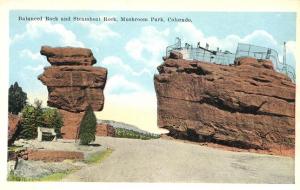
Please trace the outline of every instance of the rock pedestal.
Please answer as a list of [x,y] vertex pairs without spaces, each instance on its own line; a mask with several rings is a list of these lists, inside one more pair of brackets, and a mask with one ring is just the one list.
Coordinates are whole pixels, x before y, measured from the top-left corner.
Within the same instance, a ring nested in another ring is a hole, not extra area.
[[61,131],[64,139],[74,139],[76,136],[80,122],[83,116],[83,113],[88,105],[91,105],[94,111],[100,111],[103,109],[104,99],[103,91],[106,83],[107,75],[107,69],[102,67],[93,67],[92,65],[96,63],[96,61],[90,49],[85,48],[63,47],[54,48],[47,46],[43,46],[41,49],[41,54],[46,56],[51,65],[50,67],[46,67],[44,73],[37,78],[42,81],[43,84],[47,86],[48,92],[48,99],[47,104],[49,106],[58,108],[63,117],[64,125]]
[[271,62],[266,60],[259,60],[252,58],[242,58],[235,61],[235,64],[229,66],[219,65],[211,63],[184,60],[177,56],[177,59],[171,58],[166,59],[163,64],[158,67],[159,75],[155,75],[154,81],[158,104],[158,123],[159,127],[168,129],[173,137],[192,140],[192,141],[211,142],[248,149],[262,149],[271,151],[277,149],[294,149],[295,139],[295,86],[289,78],[283,74],[279,73],[274,70]]

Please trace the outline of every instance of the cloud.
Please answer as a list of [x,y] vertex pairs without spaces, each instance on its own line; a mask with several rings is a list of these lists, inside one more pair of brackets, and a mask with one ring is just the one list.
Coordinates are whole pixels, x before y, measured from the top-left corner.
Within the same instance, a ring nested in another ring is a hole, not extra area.
[[[46,64],[47,64],[46,59],[43,55],[42,57],[39,52],[35,53],[28,49],[23,49],[20,53],[20,57],[23,58],[27,59],[28,58],[32,60],[35,65],[26,65],[25,68],[26,69],[35,73],[40,72],[38,73],[42,72],[42,71]],[[41,62],[39,63],[36,65],[37,62]]]
[[107,82],[105,90],[105,93],[110,94],[116,94],[134,92],[143,90],[143,87],[138,84],[139,83],[132,82],[128,80],[122,75],[115,75],[111,77],[110,77]]
[[20,53],[20,56],[24,58],[30,58],[31,60],[38,61],[45,61],[45,60],[44,56],[41,56],[40,52],[33,53],[31,50],[27,49],[23,49]]
[[121,72],[125,72],[129,74],[134,76],[138,76],[147,75],[151,77],[153,76],[153,72],[152,74],[148,69],[144,68],[142,70],[138,71],[133,70],[129,65],[124,63],[121,58],[120,58],[116,56],[107,56],[109,57],[105,57],[101,62],[102,64],[106,66],[110,69],[113,69]]
[[287,41],[286,44],[286,49],[287,53],[291,53],[292,54],[296,57],[296,42],[294,41]]
[[52,24],[51,22],[47,21],[41,21],[39,22],[31,21],[26,24],[26,31],[20,34],[15,34],[17,35],[13,36],[10,42],[13,43],[29,38],[34,39],[41,38],[39,37],[45,38],[45,35],[56,35],[61,46],[69,46],[84,47],[83,43],[77,39],[76,35],[70,30],[66,29],[64,25],[60,24]]
[[255,43],[259,45],[266,46],[274,47],[278,46],[278,43],[271,34],[263,30],[256,30],[251,33],[243,38],[241,38],[241,41],[247,43]]
[[[168,28],[164,30],[160,31],[155,28],[157,27],[151,26],[146,26],[141,29],[141,32],[139,36],[128,41],[125,46],[125,49],[130,56],[134,59],[148,65],[149,66],[156,66],[160,63],[159,60],[164,53],[165,49],[168,44],[167,40],[166,39],[171,31]],[[152,64],[155,63],[155,65]]]
[[[197,28],[191,23],[179,23],[175,28],[175,32],[181,35],[182,42],[195,43],[195,44],[200,41],[202,48],[207,42],[209,45],[209,49],[217,49],[217,47],[223,50],[227,50],[233,53],[236,51],[237,46],[239,42],[244,43],[256,45],[264,47],[268,47],[273,49],[277,51],[278,53],[279,60],[282,61],[282,45],[284,45],[279,43],[271,34],[264,30],[256,30],[244,36],[233,35],[233,34],[225,36],[224,38],[219,38],[215,36],[209,36],[204,34],[201,29]],[[291,65],[295,65],[294,61],[296,56],[296,41],[288,41],[286,45],[287,49],[287,57],[288,61],[287,62]]]
[[36,73],[41,73],[43,70],[45,66],[44,64],[40,64],[36,66],[33,66],[29,65],[25,66],[25,69],[29,70]]
[[128,42],[125,47],[125,49],[132,58],[136,60],[141,60],[142,58],[142,52],[144,48],[143,43],[142,44],[141,40],[137,39],[133,39],[129,41]]
[[110,29],[108,25],[103,23],[98,25],[91,22],[85,22],[83,21],[78,23],[84,28],[88,29],[89,33],[89,37],[95,40],[101,41],[107,39],[107,38],[120,37],[120,34]]
[[259,45],[274,48],[278,48],[278,43],[271,34],[263,30],[256,30],[247,35],[243,37],[241,37],[237,35],[229,35],[223,38],[218,38],[215,36],[205,36],[201,29],[196,28],[192,23],[179,23],[175,28],[175,32],[179,33],[180,34],[185,38],[182,39],[186,42],[191,43],[195,43],[200,42],[201,46],[205,46],[206,42],[207,44],[208,42],[210,49],[215,49],[218,47],[224,50],[228,50],[232,52],[236,50],[238,42],[245,43],[255,44]]

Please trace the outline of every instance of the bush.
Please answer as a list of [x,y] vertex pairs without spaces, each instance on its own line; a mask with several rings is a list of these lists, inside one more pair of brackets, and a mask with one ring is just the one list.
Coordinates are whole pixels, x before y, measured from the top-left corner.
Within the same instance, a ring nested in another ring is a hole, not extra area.
[[34,105],[26,105],[24,109],[22,111],[22,120],[18,134],[18,138],[29,139],[35,139],[37,136],[37,128],[40,127],[54,128],[56,133],[57,133],[57,137],[61,137],[60,129],[63,125],[63,121],[61,116],[57,110],[58,109],[47,108],[43,108],[41,107],[42,103],[41,101],[35,101]]
[[161,135],[149,133],[141,133],[133,130],[122,128],[116,128],[116,137],[123,138],[130,138],[146,140],[159,138],[160,136]]
[[12,84],[9,89],[9,98],[8,102],[9,112],[15,114],[17,114],[25,107],[27,99],[27,95],[18,84],[16,81],[13,86]]
[[94,114],[92,107],[89,105],[86,110],[80,124],[79,139],[80,137],[80,144],[84,145],[88,145],[91,142],[95,140],[96,128],[97,122],[96,117]]

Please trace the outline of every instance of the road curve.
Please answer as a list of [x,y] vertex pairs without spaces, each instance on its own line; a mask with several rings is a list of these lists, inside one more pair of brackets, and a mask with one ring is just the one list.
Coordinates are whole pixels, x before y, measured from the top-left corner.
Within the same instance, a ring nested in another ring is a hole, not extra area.
[[107,137],[97,137],[96,142],[104,146],[110,147],[114,149],[113,153],[107,158],[102,163],[88,166],[66,177],[63,181],[78,181],[101,182],[186,182],[209,183],[277,183],[295,183],[294,174],[294,159],[292,158],[253,153],[225,151],[195,144],[185,143],[180,141],[160,139],[148,140],[126,139]]

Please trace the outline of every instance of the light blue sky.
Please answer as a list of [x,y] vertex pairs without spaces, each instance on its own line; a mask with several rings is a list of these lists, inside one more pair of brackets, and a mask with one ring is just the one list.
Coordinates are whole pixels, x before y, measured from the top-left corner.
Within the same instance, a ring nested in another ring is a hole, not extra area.
[[[184,42],[196,44],[199,40],[204,43],[206,41],[214,47],[218,46],[224,49],[234,50],[238,42],[243,42],[270,47],[276,50],[282,55],[282,45],[284,41],[288,42],[288,64],[295,66],[295,59],[293,55],[295,51],[296,25],[296,13],[262,13],[256,12],[250,13],[212,12],[127,12],[105,11],[66,11],[62,12],[56,11],[25,11],[18,10],[10,12],[10,47],[9,84],[17,81],[29,95],[47,97],[47,90],[36,77],[43,72],[43,66],[49,66],[44,56],[38,54],[42,45],[59,46],[82,46],[91,48],[97,60],[96,66],[103,66],[108,68],[108,81],[106,89],[106,95],[120,95],[138,91],[148,92],[154,95],[153,74],[157,72],[156,67],[163,62],[161,58],[165,53],[165,46],[173,44],[177,35]],[[105,16],[128,17],[162,17],[166,19],[172,17],[191,18],[192,23],[163,22],[115,22],[111,23],[97,22],[33,22],[17,21],[18,16],[82,16],[101,17]]]

